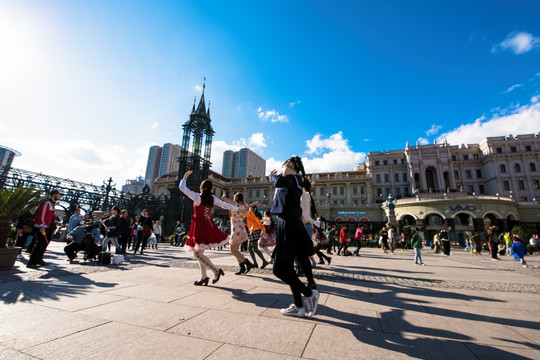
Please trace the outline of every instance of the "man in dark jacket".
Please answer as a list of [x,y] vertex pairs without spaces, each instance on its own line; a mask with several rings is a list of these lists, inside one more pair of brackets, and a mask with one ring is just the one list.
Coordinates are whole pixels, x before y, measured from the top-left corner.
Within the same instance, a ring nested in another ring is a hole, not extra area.
[[489,227],[488,232],[487,231],[488,237],[489,245],[491,253],[491,259],[495,261],[500,260],[497,255],[498,249],[498,243],[499,241],[497,231],[497,226],[493,225]]
[[443,250],[443,252],[445,256],[449,256],[450,254],[450,241],[447,230],[444,228],[440,231],[439,235],[440,241],[441,239],[441,243]]

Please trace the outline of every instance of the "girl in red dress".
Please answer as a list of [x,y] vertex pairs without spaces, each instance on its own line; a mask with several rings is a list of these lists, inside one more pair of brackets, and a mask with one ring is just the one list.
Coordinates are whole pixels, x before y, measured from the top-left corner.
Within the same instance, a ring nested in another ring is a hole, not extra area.
[[220,230],[211,217],[211,212],[214,205],[230,210],[239,210],[236,206],[227,203],[212,195],[212,182],[209,180],[204,180],[200,186],[200,194],[194,192],[187,188],[186,183],[186,179],[191,175],[192,171],[187,171],[183,177],[179,185],[180,190],[194,202],[194,213],[191,219],[191,224],[185,244],[186,251],[191,251],[199,263],[201,274],[200,280],[194,282],[194,285],[207,285],[209,280],[207,276],[207,268],[211,269],[215,276],[211,283],[215,284],[224,273],[222,269],[218,269],[204,253],[204,250],[225,245],[228,241],[228,235]]

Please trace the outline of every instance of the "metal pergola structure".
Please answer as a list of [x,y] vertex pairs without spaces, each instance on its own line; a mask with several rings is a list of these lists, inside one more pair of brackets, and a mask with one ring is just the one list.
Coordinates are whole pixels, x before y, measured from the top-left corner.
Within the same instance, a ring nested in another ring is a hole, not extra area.
[[100,185],[95,185],[26,170],[10,167],[0,166],[0,190],[6,188],[33,187],[47,194],[54,189],[58,189],[63,193],[62,200],[58,205],[64,209],[66,216],[71,216],[77,207],[81,207],[87,212],[93,212],[99,210],[107,210],[114,205],[128,210],[130,216],[135,216],[144,208],[148,209],[153,219],[158,219],[164,215],[169,202],[169,197],[164,194],[156,196],[150,194],[148,188],[143,189],[143,194],[133,194],[120,191],[115,188],[112,178]]

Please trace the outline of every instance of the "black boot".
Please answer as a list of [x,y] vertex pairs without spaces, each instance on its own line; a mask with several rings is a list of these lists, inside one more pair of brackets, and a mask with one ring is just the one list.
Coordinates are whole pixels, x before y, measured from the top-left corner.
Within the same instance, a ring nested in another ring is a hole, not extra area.
[[235,271],[235,275],[241,275],[245,273],[246,272],[246,268],[244,263],[241,263],[239,264],[240,268],[236,273]]
[[245,274],[249,273],[250,270],[255,267],[250,261],[246,258],[244,262],[244,263],[246,267],[246,269],[244,273]]

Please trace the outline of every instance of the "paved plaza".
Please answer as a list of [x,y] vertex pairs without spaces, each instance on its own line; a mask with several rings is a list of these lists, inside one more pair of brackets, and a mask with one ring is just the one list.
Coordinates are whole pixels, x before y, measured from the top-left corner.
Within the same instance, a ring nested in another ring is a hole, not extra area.
[[156,250],[149,250],[143,255],[131,255],[123,265],[68,264],[62,250],[64,243],[52,242],[46,255],[52,265],[38,270],[27,269],[20,260],[14,269],[0,272],[0,359],[309,359],[540,359],[540,255],[528,256],[529,269],[524,269],[511,257],[503,257],[499,262],[491,261],[487,252],[479,257],[455,248],[453,256],[445,257],[425,249],[423,255],[426,266],[413,266],[413,251],[385,255],[378,249],[362,249],[360,257],[332,256],[332,265],[318,266],[314,271],[321,295],[317,315],[313,318],[287,318],[278,311],[293,302],[289,289],[273,276],[270,269],[255,269],[247,275],[235,276],[235,260],[227,250],[207,252],[217,266],[224,268],[226,274],[215,286],[199,287],[192,285],[199,275],[197,263],[182,249],[163,244]]

